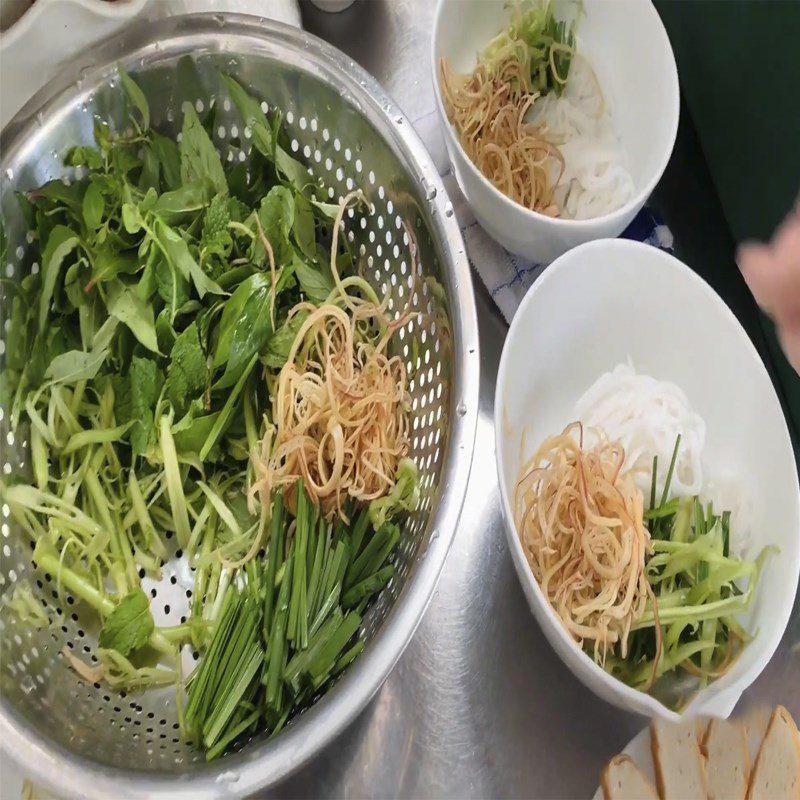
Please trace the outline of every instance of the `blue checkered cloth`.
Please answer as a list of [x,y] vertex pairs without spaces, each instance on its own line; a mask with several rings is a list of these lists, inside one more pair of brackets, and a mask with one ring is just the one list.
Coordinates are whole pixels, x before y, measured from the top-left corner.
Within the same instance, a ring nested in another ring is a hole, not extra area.
[[[509,323],[527,290],[548,265],[535,263],[510,253],[489,237],[474,218],[451,174],[446,174],[444,179],[447,190],[456,210],[470,262],[483,281],[502,314]],[[623,233],[622,238],[641,241],[671,252],[673,244],[672,232],[652,209],[644,207]]]

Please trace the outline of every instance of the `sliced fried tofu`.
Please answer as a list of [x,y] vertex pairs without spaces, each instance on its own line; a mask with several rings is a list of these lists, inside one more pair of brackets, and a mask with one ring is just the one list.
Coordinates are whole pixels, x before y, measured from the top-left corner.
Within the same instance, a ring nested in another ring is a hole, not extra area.
[[604,800],[658,800],[655,790],[650,782],[628,755],[622,754],[611,759],[604,769],[601,775],[601,784],[603,791]]
[[706,800],[708,795],[703,757],[697,740],[695,723],[671,724],[655,719],[651,725],[651,747],[658,791],[661,800]]
[[800,800],[800,734],[789,712],[783,706],[778,706],[773,713],[754,764],[747,793],[747,800]]
[[735,721],[714,719],[709,722],[703,739],[702,750],[706,760],[705,767],[708,796],[709,800],[744,800],[747,791],[749,776],[749,754],[747,736],[743,723]]

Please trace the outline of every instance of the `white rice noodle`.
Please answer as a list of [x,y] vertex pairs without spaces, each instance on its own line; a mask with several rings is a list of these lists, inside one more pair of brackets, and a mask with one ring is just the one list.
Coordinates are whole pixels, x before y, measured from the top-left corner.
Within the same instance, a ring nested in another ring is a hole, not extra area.
[[[594,72],[585,59],[576,54],[573,59],[566,88],[560,98],[553,91],[537,101],[527,121],[545,128],[547,138],[559,147],[565,162],[564,172],[555,190],[554,198],[563,217],[575,219],[588,219],[611,213],[625,204],[634,194],[634,182],[625,165],[624,153],[612,125],[611,115]],[[558,178],[557,170],[552,177],[554,181]]]
[[613,371],[605,373],[588,389],[575,405],[575,416],[588,428],[601,429],[609,439],[621,441],[626,453],[624,469],[630,472],[648,500],[651,488],[653,457],[658,456],[657,487],[659,500],[662,493],[677,436],[682,435],[675,468],[670,485],[670,495],[691,496],[700,494],[703,487],[702,455],[706,434],[706,423],[691,407],[685,393],[675,384],[637,373],[630,364],[619,364]]

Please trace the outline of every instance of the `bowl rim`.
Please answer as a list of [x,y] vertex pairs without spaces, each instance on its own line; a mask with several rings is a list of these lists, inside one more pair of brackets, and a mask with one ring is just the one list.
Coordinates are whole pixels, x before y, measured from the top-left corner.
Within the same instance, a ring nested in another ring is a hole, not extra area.
[[[645,243],[626,239],[598,239],[578,246],[556,259],[530,287],[517,310],[508,331],[500,360],[494,400],[495,456],[506,537],[518,577],[531,610],[544,633],[546,628],[558,639],[560,645],[569,647],[583,658],[575,668],[551,645],[573,674],[593,692],[602,697],[601,688],[615,697],[615,701],[628,710],[673,721],[698,713],[727,717],[742,694],[761,674],[779,646],[790,619],[800,576],[800,527],[796,530],[793,582],[785,586],[785,601],[777,613],[777,624],[767,638],[759,638],[760,655],[750,668],[730,684],[719,687],[717,682],[713,682],[696,694],[680,713],[671,710],[651,695],[638,691],[608,673],[583,651],[566,631],[556,613],[544,596],[525,555],[517,532],[509,490],[504,479],[503,404],[510,365],[510,346],[521,325],[521,318],[534,312],[537,294],[562,271],[569,269],[583,256],[596,257],[600,252],[626,251],[648,255],[657,261],[648,268],[671,270],[706,296],[711,303],[718,306],[727,320],[733,323],[734,334],[757,365],[780,412],[780,427],[785,446],[791,454],[793,450],[786,418],[763,360],[731,309],[705,280],[675,256]],[[800,526],[800,482],[796,466],[793,471],[794,517]],[[545,619],[536,614],[537,607]]]
[[[441,93],[438,56],[441,18],[444,6],[458,0],[437,0],[431,39],[431,76],[438,116],[447,141],[448,159],[453,161],[451,148],[455,148],[466,164],[466,168],[474,179],[492,194],[492,199],[506,211],[520,213],[526,220],[548,224],[565,232],[571,229],[575,232],[581,227],[602,226],[612,227],[635,215],[645,203],[660,180],[672,155],[677,135],[680,113],[680,92],[678,71],[673,50],[664,25],[651,0],[634,0],[644,6],[654,21],[657,37],[668,56],[669,64],[669,82],[673,96],[667,110],[671,112],[670,127],[668,138],[669,144],[662,155],[651,177],[624,205],[609,213],[585,219],[576,219],[564,217],[551,217],[525,207],[508,197],[488,180],[467,155],[457,137],[444,109]],[[499,0],[493,0],[499,4],[504,4]]]
[[[293,46],[343,93],[347,101],[382,124],[387,143],[405,162],[416,184],[432,186],[436,190],[420,208],[439,240],[443,279],[446,283],[454,338],[463,345],[453,352],[453,374],[449,409],[451,426],[443,446],[445,452],[424,546],[391,610],[352,671],[348,670],[330,691],[276,738],[265,740],[210,764],[197,763],[187,772],[171,774],[109,766],[72,753],[16,712],[4,695],[0,695],[0,748],[17,761],[30,776],[53,791],[88,798],[194,798],[249,795],[278,783],[294,772],[336,738],[357,717],[383,684],[416,630],[428,606],[457,528],[471,467],[478,414],[480,358],[476,307],[470,270],[457,220],[445,212],[449,201],[442,179],[410,121],[388,96],[374,77],[329,43],[293,26],[248,15],[216,12],[173,16],[166,20],[141,20],[74,58],[20,110],[0,134],[3,169],[25,155],[36,139],[37,113],[59,110],[75,103],[98,82],[115,73],[119,64],[143,66],[170,56],[165,43],[174,37],[181,45],[198,46],[197,38],[218,47],[237,41],[260,53],[271,43]],[[93,62],[90,71],[81,71],[87,60]]]

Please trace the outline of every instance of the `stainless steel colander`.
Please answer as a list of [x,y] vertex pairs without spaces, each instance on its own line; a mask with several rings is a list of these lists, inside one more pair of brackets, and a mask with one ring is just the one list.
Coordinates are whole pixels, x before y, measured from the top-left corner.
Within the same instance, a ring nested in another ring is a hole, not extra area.
[[[36,778],[63,795],[82,797],[222,796],[247,794],[277,782],[319,750],[354,718],[380,686],[410,638],[428,602],[456,528],[471,461],[478,401],[478,340],[470,276],[458,227],[433,164],[411,127],[373,79],[342,54],[312,36],[283,25],[236,15],[197,15],[135,26],[63,70],[59,78],[39,93],[1,134],[0,208],[9,244],[7,261],[0,268],[13,281],[38,268],[14,194],[53,179],[76,180],[82,177],[61,164],[64,152],[74,145],[92,142],[95,115],[121,125],[124,106],[118,75],[118,63],[134,75],[147,95],[156,129],[176,133],[182,103],[188,99],[201,112],[214,108],[214,141],[227,162],[247,162],[250,136],[221,86],[220,71],[235,75],[270,108],[281,109],[294,151],[330,188],[331,200],[360,187],[370,200],[370,212],[344,220],[361,269],[396,312],[411,298],[420,313],[399,332],[394,348],[405,360],[412,376],[412,456],[421,470],[422,500],[405,527],[394,578],[364,620],[365,653],[329,693],[274,738],[256,737],[236,752],[208,765],[201,754],[179,738],[173,690],[126,694],[81,681],[58,653],[66,646],[86,660],[96,644],[97,620],[70,597],[58,594],[53,577],[34,570],[30,545],[2,506],[0,593],[7,595],[21,578],[31,582],[51,624],[40,632],[21,624],[6,610],[0,611],[0,743]],[[156,621],[177,624],[188,611],[186,568],[179,558],[166,564],[161,583],[146,583]],[[0,467],[5,475],[26,471],[28,454],[25,432],[10,433],[6,413],[0,411]],[[408,243],[410,231],[418,244],[421,275],[412,283]],[[0,371],[5,350],[7,298],[0,294]],[[412,333],[420,346],[410,347]]]

